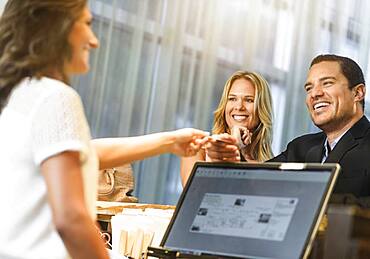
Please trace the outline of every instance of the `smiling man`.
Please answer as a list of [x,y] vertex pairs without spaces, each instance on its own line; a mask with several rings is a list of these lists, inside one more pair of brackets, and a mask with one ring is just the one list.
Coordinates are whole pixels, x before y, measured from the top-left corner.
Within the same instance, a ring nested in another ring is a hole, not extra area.
[[[344,61],[330,61],[330,59],[335,59],[338,57],[328,56],[319,56],[312,63],[305,86],[306,94],[306,104],[314,124],[320,128],[326,133],[330,145],[332,145],[334,141],[355,124],[363,115],[363,107],[365,92],[365,85],[362,73],[359,67],[355,68],[354,73],[348,70],[351,66],[356,66],[356,63],[351,64],[353,61],[344,58]],[[341,72],[346,68],[347,72]]]
[[303,162],[340,163],[342,170],[333,193],[354,195],[358,198],[370,196],[370,123],[364,115],[365,81],[361,68],[351,59],[335,55],[319,55],[312,61],[304,87],[306,92],[306,104],[313,123],[323,131],[318,133],[304,135],[295,139],[289,143],[285,151],[270,161],[277,162]]

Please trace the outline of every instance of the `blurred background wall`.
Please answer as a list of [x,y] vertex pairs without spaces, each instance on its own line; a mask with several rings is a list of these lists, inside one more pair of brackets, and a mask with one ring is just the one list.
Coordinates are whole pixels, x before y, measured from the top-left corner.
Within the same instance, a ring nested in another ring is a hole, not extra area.
[[[274,134],[273,149],[275,154],[279,154],[291,139],[304,133],[317,131],[309,117],[304,104],[305,93],[303,88],[309,64],[313,57],[321,53],[334,53],[351,57],[360,64],[368,81],[370,77],[370,15],[370,1],[364,0],[156,0],[89,0],[94,19],[93,27],[101,43],[100,49],[92,52],[90,74],[73,79],[73,85],[82,96],[93,137],[132,136],[186,127],[194,127],[210,131],[212,126],[213,114],[222,92],[225,81],[235,70],[250,70],[259,72],[269,81],[273,96],[274,118]],[[152,203],[175,204],[182,190],[179,174],[179,158],[170,154],[134,163],[136,186],[135,194],[141,202]],[[0,0],[0,8],[4,7],[5,0]],[[367,105],[368,109],[370,97],[367,95]]]

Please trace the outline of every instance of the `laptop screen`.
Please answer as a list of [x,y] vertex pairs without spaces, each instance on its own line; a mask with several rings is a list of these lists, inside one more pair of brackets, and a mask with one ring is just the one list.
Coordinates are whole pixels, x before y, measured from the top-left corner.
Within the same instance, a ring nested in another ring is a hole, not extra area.
[[197,163],[194,167],[188,183],[180,199],[174,216],[161,244],[167,249],[179,251],[196,255],[205,254],[246,258],[298,258],[302,256],[317,222],[323,205],[332,184],[335,172],[339,170],[336,165],[315,165],[309,166],[301,164],[288,170],[282,168],[281,164],[266,163],[262,164],[241,164]]

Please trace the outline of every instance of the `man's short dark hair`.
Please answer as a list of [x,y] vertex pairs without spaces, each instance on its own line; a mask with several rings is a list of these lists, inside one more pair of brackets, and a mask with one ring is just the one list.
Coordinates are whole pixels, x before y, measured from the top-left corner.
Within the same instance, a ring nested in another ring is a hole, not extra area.
[[[326,54],[322,55],[319,55],[314,58],[311,63],[310,68],[314,65],[321,62],[326,61],[331,61],[338,62],[340,66],[342,73],[347,79],[349,83],[349,88],[351,89],[358,85],[359,84],[364,84],[365,86],[365,81],[364,76],[362,70],[358,64],[353,60],[347,57],[340,56],[332,54]],[[364,110],[364,107],[365,103],[364,99],[360,102]]]

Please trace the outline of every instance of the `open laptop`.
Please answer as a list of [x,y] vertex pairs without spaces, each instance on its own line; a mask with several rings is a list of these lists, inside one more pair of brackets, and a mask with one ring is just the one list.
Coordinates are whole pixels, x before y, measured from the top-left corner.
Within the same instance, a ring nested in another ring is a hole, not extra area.
[[322,218],[340,168],[338,164],[267,163],[260,164],[242,163],[215,163],[197,162],[195,165],[178,203],[174,214],[161,243],[161,248],[149,248],[148,256],[167,258],[291,258],[307,258],[320,222]]

